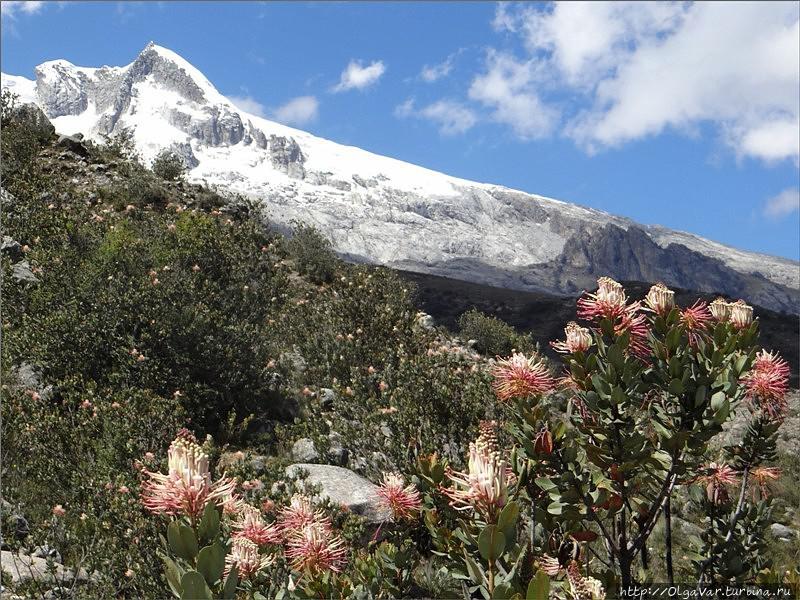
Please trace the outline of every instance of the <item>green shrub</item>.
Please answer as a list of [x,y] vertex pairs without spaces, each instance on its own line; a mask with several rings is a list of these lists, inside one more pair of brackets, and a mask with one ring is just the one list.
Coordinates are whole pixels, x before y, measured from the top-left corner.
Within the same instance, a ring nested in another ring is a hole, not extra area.
[[168,150],[163,150],[157,155],[152,164],[152,170],[155,175],[166,181],[175,181],[181,179],[185,173],[186,169],[182,158],[173,152]]
[[293,230],[292,235],[287,244],[289,251],[295,259],[298,271],[302,274],[308,276],[311,281],[321,284],[330,282],[336,274],[338,260],[333,251],[330,241],[326,238],[314,227],[302,224],[296,224]]
[[529,335],[521,335],[515,329],[498,318],[484,314],[476,309],[463,313],[458,321],[461,337],[465,340],[475,340],[475,350],[487,356],[507,356],[514,350],[525,352],[533,349],[533,343]]

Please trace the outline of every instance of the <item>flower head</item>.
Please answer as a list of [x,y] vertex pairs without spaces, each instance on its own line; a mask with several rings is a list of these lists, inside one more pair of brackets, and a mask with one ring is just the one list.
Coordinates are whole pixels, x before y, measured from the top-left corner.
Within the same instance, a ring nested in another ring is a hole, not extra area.
[[184,514],[193,518],[200,516],[208,502],[214,502],[223,506],[235,499],[236,481],[224,477],[212,483],[209,468],[209,459],[192,435],[182,430],[170,446],[168,453],[168,474],[143,471],[150,478],[142,484],[142,502],[145,508],[151,512],[171,515]]
[[765,499],[769,497],[769,483],[778,480],[781,474],[781,470],[776,467],[759,466],[750,471],[753,497],[754,501],[758,501],[756,492],[760,493],[760,499]]
[[606,597],[604,590],[600,581],[591,577],[584,577],[580,572],[578,562],[573,559],[567,567],[566,571],[573,597],[579,600],[604,600]]
[[507,504],[509,492],[509,486],[513,484],[515,478],[507,463],[492,446],[491,442],[480,435],[476,442],[471,442],[467,472],[457,472],[448,467],[446,471],[447,476],[455,486],[454,488],[442,488],[441,492],[451,499],[450,504],[457,510],[475,510],[489,523],[495,522],[500,510]]
[[310,498],[301,494],[295,494],[290,501],[290,505],[281,509],[277,518],[278,526],[284,534],[293,530],[300,530],[306,525],[312,522],[323,523],[329,525],[329,519],[319,510],[316,511]]
[[627,303],[627,297],[621,284],[608,277],[600,277],[598,281],[598,290],[594,293],[588,293],[578,300],[578,318],[588,320],[595,320],[603,318],[616,319],[625,311]]
[[705,469],[706,473],[696,478],[695,481],[706,485],[706,492],[708,500],[714,504],[724,504],[729,500],[728,487],[739,483],[739,475],[734,469],[723,463],[719,463],[712,462]]
[[259,547],[252,541],[244,537],[235,537],[232,541],[231,551],[225,558],[225,566],[224,577],[226,578],[230,571],[235,568],[237,570],[239,578],[244,579],[251,577],[274,562],[274,556],[261,556],[259,553]]
[[52,512],[54,516],[59,517],[63,517],[66,513],[66,511],[61,504],[58,504],[53,507]]
[[308,571],[314,574],[328,570],[335,572],[340,572],[346,561],[347,550],[344,540],[333,532],[325,523],[311,522],[294,531],[289,535],[285,553],[290,562],[292,569],[299,572]]
[[419,511],[421,506],[421,501],[419,493],[413,484],[405,485],[404,479],[398,474],[385,473],[383,482],[377,491],[377,495],[384,506],[390,509],[395,520],[409,520],[414,518]]
[[492,374],[494,378],[493,387],[498,398],[505,401],[510,399],[542,394],[551,391],[555,386],[555,382],[545,363],[536,355],[528,357],[520,353],[514,353],[509,359],[499,359],[492,370]]
[[696,347],[700,339],[705,336],[712,320],[712,315],[709,311],[705,302],[698,300],[692,306],[681,311],[680,321],[686,331],[689,343],[692,347]]
[[647,307],[657,314],[663,316],[670,312],[675,305],[674,296],[674,291],[667,288],[664,284],[659,282],[652,286],[645,298],[645,303]]
[[259,546],[270,544],[277,544],[282,541],[282,537],[278,528],[273,524],[268,524],[264,521],[260,510],[252,506],[245,504],[240,510],[238,519],[233,525],[234,533],[234,537],[243,537],[248,539]]
[[564,342],[559,341],[551,342],[551,347],[557,352],[570,354],[578,352],[585,352],[592,345],[593,341],[591,333],[589,329],[580,326],[574,322],[569,322],[565,328],[565,334],[566,338]]
[[735,329],[744,329],[750,326],[753,320],[753,308],[745,303],[743,300],[738,300],[734,303],[729,304],[730,312],[730,321]]
[[727,302],[724,298],[719,297],[710,303],[709,310],[712,315],[717,321],[722,322],[728,321],[731,315],[731,304]]
[[751,371],[742,378],[748,398],[756,403],[770,418],[777,419],[782,418],[788,407],[786,399],[790,370],[788,363],[779,357],[778,353],[772,353],[762,350],[756,357]]

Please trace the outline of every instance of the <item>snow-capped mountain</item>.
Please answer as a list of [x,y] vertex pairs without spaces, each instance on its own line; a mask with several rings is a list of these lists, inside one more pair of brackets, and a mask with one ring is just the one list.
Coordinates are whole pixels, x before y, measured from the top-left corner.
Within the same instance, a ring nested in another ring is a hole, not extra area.
[[740,296],[766,307],[800,313],[800,263],[786,259],[740,251],[690,234],[642,225],[600,211],[499,186],[468,181],[352,147],[341,145],[242,111],[217,91],[202,73],[174,52],[151,43],[126,67],[81,68],[61,59],[44,63],[35,69],[35,80],[2,74],[2,86],[40,107],[61,134],[81,133],[96,141],[123,128],[131,128],[140,155],[147,162],[165,147],[180,153],[190,168],[190,178],[260,198],[272,223],[287,227],[294,219],[314,224],[330,238],[339,252],[352,259],[507,287],[566,293],[592,287],[598,275],[648,281],[661,280],[680,287]]

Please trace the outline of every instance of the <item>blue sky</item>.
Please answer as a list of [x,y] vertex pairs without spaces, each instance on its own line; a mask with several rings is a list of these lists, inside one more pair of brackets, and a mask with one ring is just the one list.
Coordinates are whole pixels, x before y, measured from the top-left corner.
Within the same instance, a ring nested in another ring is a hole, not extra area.
[[61,57],[81,66],[127,65],[150,40],[177,52],[203,72],[222,93],[233,98],[243,107],[334,140],[469,179],[497,183],[693,233],[740,248],[800,259],[799,171],[800,151],[800,3],[618,3],[510,4],[480,3],[42,2],[2,3],[2,72],[31,77],[36,64]]

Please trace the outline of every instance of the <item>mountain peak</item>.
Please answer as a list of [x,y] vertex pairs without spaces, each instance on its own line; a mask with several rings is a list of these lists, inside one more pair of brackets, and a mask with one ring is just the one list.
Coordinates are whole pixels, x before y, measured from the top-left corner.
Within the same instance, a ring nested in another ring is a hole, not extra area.
[[468,181],[324,139],[241,111],[222,95],[198,69],[174,51],[150,41],[133,61],[124,67],[83,68],[64,61],[52,61],[36,68],[36,81],[3,76],[3,85],[21,93],[40,106],[60,134],[80,133],[98,140],[123,129],[131,130],[138,153],[146,164],[164,149],[178,153],[189,168],[190,180],[202,181],[261,200],[273,224],[289,227],[296,219],[316,226],[326,234],[340,253],[352,259],[510,288],[566,293],[592,287],[597,276],[607,275],[620,279],[662,280],[669,285],[742,297],[758,305],[796,313],[800,307],[798,262],[736,250],[704,239],[661,228],[647,228],[603,212],[499,186]]

